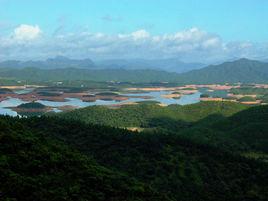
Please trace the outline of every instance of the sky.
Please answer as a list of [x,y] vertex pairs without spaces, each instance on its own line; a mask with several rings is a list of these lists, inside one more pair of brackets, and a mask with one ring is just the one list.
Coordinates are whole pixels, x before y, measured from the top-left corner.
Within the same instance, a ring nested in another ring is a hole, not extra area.
[[64,56],[72,58],[90,58],[94,60],[107,59],[121,59],[142,58],[146,59],[165,58],[177,58],[187,62],[200,62],[209,63],[236,58],[245,57],[255,59],[268,59],[268,53],[268,0],[226,0],[222,1],[208,0],[0,0],[0,60],[18,59],[23,60],[31,59],[35,60],[58,56]]

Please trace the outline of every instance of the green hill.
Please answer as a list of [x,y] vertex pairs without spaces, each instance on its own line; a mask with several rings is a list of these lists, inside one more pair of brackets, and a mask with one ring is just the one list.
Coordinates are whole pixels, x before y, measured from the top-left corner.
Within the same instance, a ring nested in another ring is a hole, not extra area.
[[263,106],[251,107],[236,103],[228,102],[203,102],[195,104],[183,106],[175,105],[171,105],[166,107],[162,107],[155,104],[144,104],[125,106],[118,109],[112,109],[101,106],[89,107],[72,111],[70,112],[57,114],[57,116],[67,119],[78,120],[90,124],[109,125],[109,126],[126,128],[139,127],[151,130],[161,130],[169,133],[173,133],[200,144],[208,144],[215,147],[218,147],[224,150],[234,152],[241,154],[253,152],[263,154],[265,154],[260,157],[267,161],[268,151],[267,149],[268,145],[267,127],[268,117],[268,106]]
[[[214,103],[208,106],[207,110],[200,110],[205,104],[188,106],[180,116],[183,127],[181,130],[174,129],[172,133],[166,128],[159,126],[159,131],[143,132],[131,132],[126,130],[108,127],[100,125],[85,124],[80,121],[66,120],[58,117],[22,118],[0,117],[0,180],[0,199],[5,200],[122,200],[140,201],[147,200],[187,201],[198,200],[202,201],[249,200],[258,200],[263,201],[267,198],[268,187],[266,182],[268,178],[267,170],[268,164],[261,161],[249,159],[221,147],[213,147],[211,143],[204,143],[194,142],[183,137],[182,132],[192,130],[197,132],[200,127],[199,136],[207,136],[204,125],[219,134],[239,128],[247,122],[252,113],[257,122],[267,122],[267,107],[253,108],[240,112],[240,105]],[[150,107],[150,111],[157,105],[141,104],[136,110],[140,107]],[[156,108],[155,114],[159,114],[164,111]],[[241,137],[234,136],[233,139],[239,141]],[[193,112],[193,114],[186,115],[186,110]],[[221,112],[220,118],[213,117]],[[260,136],[254,135],[255,140]],[[178,120],[170,122],[176,124]],[[143,111],[149,112],[148,108]],[[178,110],[185,107],[180,106]]]
[[245,59],[241,59],[233,62],[228,62],[218,65],[213,65],[181,74],[168,72],[157,70],[143,69],[137,70],[115,69],[100,69],[96,70],[90,69],[65,68],[61,69],[50,69],[28,68],[19,69],[13,68],[0,68],[1,77],[6,79],[25,80],[29,82],[33,82],[38,83],[46,81],[91,81],[104,82],[111,81],[128,82],[143,83],[164,82],[168,82],[182,84],[186,84],[227,83],[235,83],[239,82],[246,83],[268,83],[268,63]]
[[262,106],[253,107],[238,113],[230,117],[225,120],[219,122],[214,125],[214,128],[228,133],[230,138],[238,141],[248,146],[252,149],[263,152],[268,153],[268,132],[267,134],[268,126],[268,105]]
[[[162,200],[165,198],[161,198],[147,186],[129,176],[98,164],[93,158],[84,155],[72,148],[44,133],[42,129],[34,130],[30,125],[32,120],[25,120],[30,124],[27,128],[24,123],[20,123],[18,119],[0,117],[0,200],[41,201],[75,200],[75,201],[94,200],[127,200],[131,201],[138,200]],[[45,118],[42,122],[46,124]]]
[[[206,102],[197,104],[184,106],[172,105],[168,107],[162,107],[155,104],[141,104],[114,109],[102,107],[91,107],[77,110],[57,116],[25,118],[0,117],[0,200],[23,200],[27,201],[42,200],[101,200],[148,201],[152,200],[171,201],[179,200],[184,201],[198,200],[203,201],[224,201],[228,200],[237,201],[265,201],[268,196],[267,150],[268,144],[267,136],[268,106],[249,107],[240,104],[224,102]],[[147,126],[152,129],[142,132],[132,132],[127,130],[104,126],[103,124],[117,126]]]
[[103,125],[107,125],[115,127],[138,127],[149,128],[158,127],[170,129],[180,129],[185,126],[188,127],[191,122],[196,122],[210,115],[215,114],[220,114],[224,116],[228,116],[245,109],[249,107],[238,103],[227,102],[202,102],[195,104],[182,106],[178,105],[170,105],[166,107],[163,107],[156,104],[147,104],[129,105],[123,106],[117,109],[111,109],[107,107],[103,106],[96,106],[88,107],[81,109],[74,110],[69,112],[56,114],[63,118],[69,119],[73,119],[85,122],[86,123],[90,123]]
[[190,140],[200,144],[208,144],[215,147],[235,153],[242,155],[247,155],[248,157],[252,157],[257,158],[264,161],[268,161],[268,135],[267,131],[268,129],[267,125],[268,117],[268,106],[256,106],[236,113],[228,117],[220,114],[216,114],[210,115],[199,121],[193,124],[189,127],[181,130],[172,130],[172,132],[177,134]]
[[267,164],[253,160],[249,160],[240,156],[231,154],[210,146],[197,144],[173,134],[168,134],[167,132],[143,133],[135,133],[124,130],[115,129],[99,126],[86,125],[79,122],[71,121],[66,121],[56,118],[36,118],[29,120],[23,120],[23,123],[35,130],[41,131],[47,135],[55,137],[65,142],[78,149],[82,152],[93,157],[101,165],[126,174],[135,178],[146,185],[150,186],[161,195],[166,196],[166,200],[179,200],[183,201],[202,200],[217,201],[226,200],[265,200],[267,196],[267,185],[265,181],[267,180]]
[[235,83],[239,82],[246,83],[268,83],[268,63],[265,63],[257,61],[245,59],[241,59],[236,61],[231,62],[227,62],[219,65],[213,65],[200,69],[181,74],[177,77],[179,81],[185,83],[192,83],[196,84],[200,83],[204,84],[205,83]]
[[28,103],[25,103],[21,104],[18,106],[17,107],[17,108],[24,109],[45,109],[46,107],[46,106],[40,103],[36,102],[32,102]]
[[135,70],[113,69],[102,69],[98,70],[82,69],[69,68],[59,69],[50,69],[28,68],[21,69],[5,68],[1,68],[0,71],[1,77],[10,78],[20,80],[25,80],[38,83],[44,81],[75,81],[79,80],[88,81],[93,81],[104,82],[109,81],[132,82],[137,82],[141,83],[144,82],[148,83],[153,82],[175,82],[178,74],[174,73],[169,73],[164,71],[150,70]]

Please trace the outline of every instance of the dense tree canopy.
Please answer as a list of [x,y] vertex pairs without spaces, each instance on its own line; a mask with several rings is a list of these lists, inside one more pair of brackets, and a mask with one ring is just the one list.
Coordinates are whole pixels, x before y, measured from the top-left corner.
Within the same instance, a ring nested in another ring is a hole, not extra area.
[[[57,116],[47,116],[28,118],[22,118],[0,117],[0,200],[56,200],[124,200],[138,201],[145,200],[190,201],[194,200],[207,201],[224,201],[228,200],[241,201],[263,201],[267,200],[268,194],[267,134],[268,106],[250,107],[232,103],[214,103],[210,102],[186,106],[177,106],[161,107],[155,104],[142,104],[114,109],[110,109],[102,107],[94,107],[61,114]],[[145,126],[150,129],[141,132],[134,132],[114,127]],[[66,118],[66,114],[71,114],[72,118]]]

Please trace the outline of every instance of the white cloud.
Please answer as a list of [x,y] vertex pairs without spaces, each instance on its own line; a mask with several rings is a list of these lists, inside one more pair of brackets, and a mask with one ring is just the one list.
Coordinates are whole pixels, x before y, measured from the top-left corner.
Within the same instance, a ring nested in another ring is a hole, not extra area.
[[142,30],[138,30],[133,32],[129,34],[119,34],[113,37],[118,37],[120,39],[131,39],[135,40],[148,39],[150,37],[150,33],[145,30],[141,29]]
[[22,24],[16,28],[15,29],[13,35],[14,39],[21,41],[29,41],[37,39],[41,34],[42,32],[38,25],[33,26],[25,24]]
[[138,30],[131,33],[117,34],[93,33],[86,31],[71,33],[66,33],[47,35],[43,34],[40,38],[42,31],[38,26],[26,25],[21,25],[13,31],[12,35],[0,38],[0,60],[13,59],[44,59],[58,55],[76,58],[108,59],[117,58],[164,58],[175,57],[188,62],[213,62],[230,58],[239,57],[257,58],[268,56],[268,45],[248,42],[223,42],[220,36],[197,28],[192,28],[187,30],[183,30],[173,34],[153,35],[145,30]]
[[139,30],[134,32],[130,35],[135,39],[133,40],[137,40],[142,39],[149,38],[150,36],[149,32],[145,31],[147,30]]
[[181,31],[182,32],[177,32],[176,34],[171,36],[172,38],[178,40],[176,41],[181,41],[183,42],[188,41],[193,42],[197,42],[207,37],[208,35],[207,33],[203,31],[198,29],[199,28],[190,28],[192,29]]

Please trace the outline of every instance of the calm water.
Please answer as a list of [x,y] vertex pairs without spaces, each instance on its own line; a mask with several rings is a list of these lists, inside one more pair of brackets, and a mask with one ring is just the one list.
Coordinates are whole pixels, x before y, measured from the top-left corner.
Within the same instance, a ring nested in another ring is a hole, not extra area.
[[24,89],[16,90],[14,92],[18,94],[27,94],[33,91],[35,89],[33,88],[28,88]]
[[[184,105],[196,103],[200,101],[199,98],[201,94],[200,92],[195,93],[190,95],[184,95],[179,99],[165,98],[161,96],[167,94],[173,93],[169,91],[158,91],[156,92],[143,93],[123,94],[129,96],[133,96],[127,100],[118,102],[113,100],[111,101],[98,100],[94,102],[83,102],[82,100],[75,98],[69,98],[64,102],[48,101],[42,100],[36,101],[43,104],[47,106],[53,107],[53,111],[56,112],[61,112],[61,110],[57,107],[68,106],[72,106],[80,108],[96,105],[112,105],[120,103],[136,102],[143,101],[157,101],[163,104],[169,105],[172,104],[177,104]],[[14,111],[6,107],[15,107],[25,102],[19,99],[13,98],[8,98],[10,99],[0,102],[0,114],[14,116],[18,116],[17,112]],[[152,97],[149,99],[145,99],[137,97],[139,96],[148,96]]]
[[8,108],[9,107],[15,107],[21,104],[25,103],[27,103],[19,99],[15,98],[10,98],[7,100],[3,100],[5,101],[0,102],[0,114],[13,116],[17,116],[17,112],[14,111]]
[[[157,101],[163,104],[169,105],[172,104],[178,104],[183,105],[196,103],[200,101],[199,99],[201,94],[200,92],[195,93],[190,95],[185,95],[183,96],[179,99],[168,98],[162,97],[162,95],[166,95],[172,93],[171,91],[155,91],[157,92],[141,93],[127,94],[125,95],[132,96],[149,96],[153,97],[150,99],[146,99],[147,100]],[[126,101],[121,101],[124,102],[133,102],[144,101],[146,100],[141,98],[130,98],[130,99]]]

